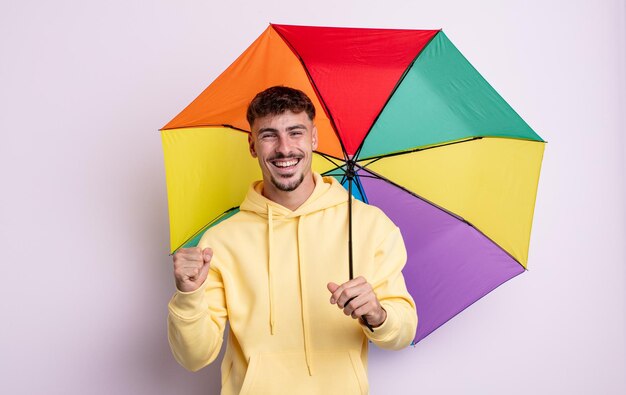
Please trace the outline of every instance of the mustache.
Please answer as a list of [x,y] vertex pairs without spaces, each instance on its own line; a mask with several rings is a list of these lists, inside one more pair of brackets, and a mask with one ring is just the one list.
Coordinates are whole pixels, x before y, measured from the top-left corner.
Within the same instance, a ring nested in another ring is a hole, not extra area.
[[277,153],[277,154],[273,156],[268,159],[270,161],[281,159],[298,159],[298,160],[303,158],[303,155],[294,153],[286,153],[288,154],[281,153]]

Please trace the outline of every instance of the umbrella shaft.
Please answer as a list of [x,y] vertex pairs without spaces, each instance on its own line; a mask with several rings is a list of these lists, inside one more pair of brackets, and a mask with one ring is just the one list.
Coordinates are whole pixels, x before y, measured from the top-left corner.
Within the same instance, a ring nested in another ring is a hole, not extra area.
[[[348,177],[348,190],[349,194],[348,199],[348,204],[349,236],[348,240],[349,268],[349,278],[351,281],[354,277],[353,268],[353,257],[352,234],[352,186],[354,175],[354,163],[351,159],[348,163],[347,175]],[[373,333],[373,328],[367,321],[366,316],[361,316],[361,319],[366,327]]]
[[349,233],[348,246],[349,252],[348,250],[349,256],[349,278],[351,281],[354,277],[353,268],[353,257],[352,234],[352,178],[349,178],[348,183],[348,190],[349,194],[348,205]]

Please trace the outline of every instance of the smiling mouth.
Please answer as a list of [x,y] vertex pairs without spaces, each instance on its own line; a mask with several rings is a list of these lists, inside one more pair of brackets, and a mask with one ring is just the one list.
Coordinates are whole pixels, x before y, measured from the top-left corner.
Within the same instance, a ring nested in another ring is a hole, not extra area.
[[300,159],[298,158],[288,158],[284,159],[279,159],[273,160],[271,161],[272,165],[280,169],[286,169],[291,168],[295,166],[299,163]]

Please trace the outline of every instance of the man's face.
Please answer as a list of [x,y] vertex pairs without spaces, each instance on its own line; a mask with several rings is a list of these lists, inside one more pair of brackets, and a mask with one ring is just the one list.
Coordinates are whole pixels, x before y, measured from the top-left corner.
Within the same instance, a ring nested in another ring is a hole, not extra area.
[[274,188],[280,191],[289,192],[297,190],[306,177],[311,177],[312,151],[317,148],[317,130],[305,112],[295,113],[287,111],[278,115],[270,115],[254,120],[249,138],[249,144],[251,155],[258,159],[266,187]]

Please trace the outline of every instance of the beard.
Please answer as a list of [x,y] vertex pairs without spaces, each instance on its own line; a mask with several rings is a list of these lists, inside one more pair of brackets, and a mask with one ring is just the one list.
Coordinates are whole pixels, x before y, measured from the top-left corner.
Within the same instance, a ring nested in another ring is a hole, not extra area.
[[[289,181],[284,181],[272,175],[270,180],[273,185],[279,190],[285,192],[290,192],[295,190],[300,186],[304,179],[304,173],[301,173],[295,180]],[[273,157],[269,159],[270,162],[279,159],[296,159],[299,161],[303,159],[303,155],[298,155],[294,153],[285,154],[279,153]]]
[[288,192],[294,191],[296,189],[300,186],[304,179],[304,174],[300,174],[300,175],[297,179],[290,182],[279,182],[281,181],[272,176],[271,181],[274,186],[281,191]]

